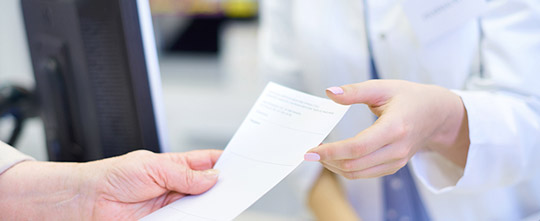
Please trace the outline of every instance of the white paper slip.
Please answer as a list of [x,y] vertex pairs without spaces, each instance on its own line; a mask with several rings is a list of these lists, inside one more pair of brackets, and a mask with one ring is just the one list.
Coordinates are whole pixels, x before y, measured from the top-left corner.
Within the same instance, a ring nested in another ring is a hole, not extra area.
[[337,104],[328,99],[317,97],[287,88],[274,83],[269,83],[266,87],[229,143],[214,168],[220,170],[220,174],[218,182],[213,188],[201,195],[185,197],[143,218],[145,220],[231,220],[240,214],[276,185],[298,166],[303,160],[305,152],[321,143],[343,116],[349,107]]

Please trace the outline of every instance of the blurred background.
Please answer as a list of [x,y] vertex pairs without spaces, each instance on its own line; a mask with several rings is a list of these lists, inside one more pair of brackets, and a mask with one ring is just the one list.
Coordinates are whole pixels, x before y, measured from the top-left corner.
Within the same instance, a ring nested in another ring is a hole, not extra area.
[[[166,118],[167,136],[172,151],[177,152],[208,148],[224,148],[240,124],[264,86],[258,71],[257,54],[258,0],[150,0],[160,66]],[[28,88],[34,87],[34,80],[20,7],[19,0],[1,0],[0,8],[0,84],[15,84]],[[289,197],[295,194],[286,179],[240,216],[237,220],[295,220],[310,219],[303,209],[303,202],[295,202]],[[40,118],[34,117],[27,121],[16,146],[21,151],[39,160],[47,160],[44,129]],[[9,117],[0,118],[0,140],[7,139],[15,120]]]

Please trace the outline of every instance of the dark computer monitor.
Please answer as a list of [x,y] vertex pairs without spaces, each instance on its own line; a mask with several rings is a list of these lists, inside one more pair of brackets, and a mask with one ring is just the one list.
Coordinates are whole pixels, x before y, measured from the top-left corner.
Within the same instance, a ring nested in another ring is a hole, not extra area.
[[159,69],[148,0],[20,0],[23,13],[40,106],[44,123],[49,161],[86,161],[119,155],[138,149],[145,149],[157,152],[166,151],[165,135],[161,99]]

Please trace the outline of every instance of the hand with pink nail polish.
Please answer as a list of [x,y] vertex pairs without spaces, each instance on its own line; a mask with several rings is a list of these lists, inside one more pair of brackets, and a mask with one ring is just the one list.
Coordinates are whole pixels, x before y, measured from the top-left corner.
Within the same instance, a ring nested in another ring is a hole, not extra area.
[[183,153],[165,153],[157,154],[147,151],[139,150],[117,157],[85,163],[64,163],[27,161],[17,164],[0,175],[0,195],[2,199],[0,206],[0,220],[137,220],[166,205],[189,194],[201,194],[214,186],[218,178],[218,171],[211,169],[223,151],[217,150],[202,150]]
[[306,161],[320,161],[326,168],[347,178],[352,179],[377,177],[392,174],[407,164],[410,158],[418,151],[436,151],[463,168],[466,162],[469,144],[468,122],[465,108],[459,96],[448,90],[441,87],[421,84],[398,80],[372,80],[356,84],[327,88],[327,95],[336,102],[344,105],[359,104],[367,104],[373,113],[379,117],[373,125],[351,138],[337,142],[324,144],[310,150],[305,156]]

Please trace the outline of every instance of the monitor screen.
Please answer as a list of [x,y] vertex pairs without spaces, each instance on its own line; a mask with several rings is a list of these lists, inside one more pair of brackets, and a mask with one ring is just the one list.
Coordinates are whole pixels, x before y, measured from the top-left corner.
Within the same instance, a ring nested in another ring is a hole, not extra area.
[[166,151],[159,70],[148,0],[22,0],[21,5],[23,13],[42,117],[44,123],[49,161],[89,161],[118,155],[139,149],[145,149],[157,152]]

